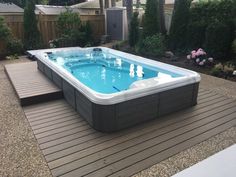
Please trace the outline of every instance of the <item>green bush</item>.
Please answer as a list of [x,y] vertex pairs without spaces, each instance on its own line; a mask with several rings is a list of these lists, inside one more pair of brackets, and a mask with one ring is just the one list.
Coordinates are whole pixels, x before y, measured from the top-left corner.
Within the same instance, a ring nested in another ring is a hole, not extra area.
[[40,33],[38,29],[36,16],[35,13],[35,0],[28,0],[27,3],[27,4],[24,10],[24,45],[25,49],[30,50],[34,49],[38,49],[42,46]]
[[[221,0],[219,1],[200,1],[199,3],[195,3],[193,7],[191,7],[190,12],[190,18],[188,27],[187,38],[187,48],[203,47],[206,48],[208,53],[218,58],[224,59],[224,57],[229,58],[230,54],[230,44],[234,40],[235,36],[234,32],[236,28],[236,22],[235,18],[236,14],[236,0]],[[216,32],[220,36],[216,37]],[[212,29],[212,34],[210,33]],[[221,31],[221,33],[216,31]],[[222,42],[220,41],[222,37]]]
[[92,29],[88,21],[83,25],[82,26],[81,21],[79,15],[69,10],[68,10],[65,12],[60,14],[58,18],[57,28],[60,35],[60,37],[54,41],[57,41],[56,47],[66,47],[79,46],[83,47],[86,46],[90,45],[89,46],[93,44],[92,31]]
[[228,26],[221,22],[217,21],[214,22],[210,24],[209,25],[206,30],[206,37],[205,46],[207,51],[209,55],[217,59],[223,59],[227,58],[230,52],[231,45],[231,41],[230,30],[229,26]]
[[232,52],[234,57],[236,58],[236,39],[235,39],[232,44]]
[[23,53],[23,45],[21,41],[17,39],[10,39],[7,43],[7,51],[8,55],[19,55]]
[[84,35],[84,41],[82,45],[85,46],[89,46],[93,45],[94,41],[93,43],[94,40],[92,34],[93,36],[93,31],[91,26],[89,22],[90,21],[85,21],[87,22],[83,25],[82,25],[80,30],[83,34],[84,32],[85,37]]
[[64,35],[71,35],[69,34],[74,33],[78,31],[80,31],[79,30],[81,26],[81,21],[79,15],[80,14],[74,13],[68,9],[67,11],[60,14],[57,20],[57,27],[59,34]]
[[191,1],[193,0],[176,0],[174,5],[174,9],[172,19],[171,25],[169,33],[169,46],[171,50],[180,50],[185,48],[186,42],[186,36],[188,23],[190,11],[189,8],[190,10]]
[[217,77],[221,77],[223,74],[223,73],[222,69],[215,67],[211,69],[210,74]]
[[203,47],[205,40],[205,34],[206,26],[205,22],[199,21],[201,22],[195,21],[197,22],[192,22],[188,24],[186,41],[187,47],[187,48],[191,50],[191,49],[198,48],[203,48]]
[[[4,49],[3,53],[4,55],[6,54],[14,56],[16,56],[23,53],[23,45],[21,41],[17,39],[14,39],[12,35],[11,31],[4,22],[4,21],[3,17],[0,17],[0,40],[3,41],[6,46],[6,52]],[[12,57],[15,58],[17,57]]]
[[132,47],[134,47],[137,43],[139,39],[139,27],[138,14],[136,11],[133,15],[133,16],[130,23],[129,34],[129,45]]
[[6,41],[11,35],[11,31],[10,30],[7,26],[4,21],[4,18],[0,16],[0,40]]
[[162,56],[164,53],[166,48],[165,45],[165,40],[164,36],[160,34],[158,34],[151,36],[147,37],[144,39],[142,41],[139,45],[138,50],[139,53],[150,56]]
[[195,3],[193,7],[191,8],[190,13],[190,18],[192,22],[200,21],[204,21],[207,25],[208,24],[217,19],[217,20],[225,23],[228,22],[232,21],[232,18],[235,17],[236,13],[236,1],[234,0],[219,0],[221,1],[216,0],[214,1],[200,1],[199,3]]
[[158,33],[160,33],[160,27],[159,10],[159,4],[157,0],[147,0],[146,5],[145,13],[144,15],[143,30],[143,34],[144,38],[148,36],[150,36],[154,35]]

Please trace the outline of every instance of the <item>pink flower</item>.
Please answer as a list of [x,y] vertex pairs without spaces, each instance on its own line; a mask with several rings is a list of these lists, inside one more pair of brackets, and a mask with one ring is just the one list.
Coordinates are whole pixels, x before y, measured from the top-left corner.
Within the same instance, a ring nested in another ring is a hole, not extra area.
[[194,53],[192,53],[191,57],[194,58],[196,58],[197,55],[196,52]]
[[202,61],[198,63],[200,64],[198,65],[203,66],[204,64],[204,62]]
[[197,62],[195,63],[199,63],[200,61],[200,59],[198,57],[195,61]]
[[194,50],[190,53],[193,54],[197,52]]
[[205,51],[201,48],[200,48],[197,50],[203,52]]
[[198,50],[196,53],[197,56],[205,55],[205,52],[201,50]]
[[203,49],[199,48],[196,53],[197,56],[206,55],[206,53]]
[[191,55],[187,55],[187,59],[190,60],[191,59]]

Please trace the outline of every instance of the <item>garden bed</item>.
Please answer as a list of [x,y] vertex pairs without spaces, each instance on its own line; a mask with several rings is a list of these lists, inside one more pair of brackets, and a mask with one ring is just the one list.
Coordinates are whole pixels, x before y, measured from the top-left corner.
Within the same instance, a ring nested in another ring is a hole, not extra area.
[[[215,64],[204,66],[200,66],[191,61],[187,60],[186,55],[170,57],[161,57],[145,56],[141,55],[141,56],[148,58],[165,63],[188,69],[201,73],[213,76],[211,72],[214,67],[214,65],[220,63],[220,61],[214,61],[214,63]],[[140,55],[136,53],[133,48],[129,47],[128,43],[124,42],[118,42],[111,47],[128,53],[136,54],[134,55]],[[220,74],[219,78],[223,78],[228,80],[236,82],[236,76],[228,76],[226,77],[224,73]]]

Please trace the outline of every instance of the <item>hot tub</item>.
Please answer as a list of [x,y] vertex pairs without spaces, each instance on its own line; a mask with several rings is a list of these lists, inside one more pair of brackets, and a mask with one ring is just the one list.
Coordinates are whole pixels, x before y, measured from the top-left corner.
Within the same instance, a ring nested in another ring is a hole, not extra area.
[[36,52],[38,69],[42,72],[60,88],[62,89],[66,100],[94,129],[104,132],[116,131],[148,120],[154,119],[167,114],[192,106],[196,105],[200,78],[198,73],[185,69],[155,61],[141,57],[111,49],[103,47],[95,48],[81,48],[77,47],[75,48],[49,49]]

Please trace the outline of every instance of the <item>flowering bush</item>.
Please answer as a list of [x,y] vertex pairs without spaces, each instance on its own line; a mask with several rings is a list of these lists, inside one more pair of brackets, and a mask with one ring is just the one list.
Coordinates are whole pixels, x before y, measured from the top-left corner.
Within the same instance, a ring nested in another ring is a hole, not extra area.
[[235,66],[231,65],[233,64],[228,64],[224,65],[221,63],[216,64],[214,67],[213,67],[211,71],[211,75],[219,77],[226,78],[234,76],[236,76],[236,73]]
[[191,51],[191,54],[187,55],[187,59],[188,61],[192,61],[196,64],[200,66],[212,65],[214,61],[215,60],[211,57],[209,57],[208,59],[207,54],[203,49],[199,48],[200,49]]

